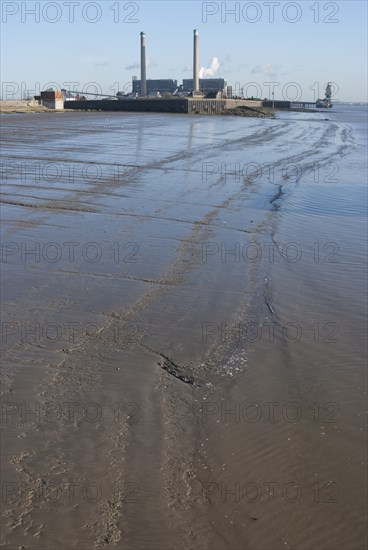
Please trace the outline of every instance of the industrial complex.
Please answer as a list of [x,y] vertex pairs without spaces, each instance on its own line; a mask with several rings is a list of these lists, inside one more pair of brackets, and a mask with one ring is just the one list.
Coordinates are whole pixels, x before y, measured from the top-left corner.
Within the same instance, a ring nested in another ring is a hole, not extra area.
[[56,91],[49,90],[34,98],[41,104],[49,108],[59,110],[63,109],[113,111],[127,111],[189,113],[214,114],[221,113],[225,110],[240,106],[252,108],[262,107],[262,100],[249,100],[232,98],[232,91],[224,78],[199,78],[198,45],[198,31],[194,29],[193,38],[193,78],[185,79],[180,83],[173,79],[147,79],[146,49],[146,36],[145,32],[140,32],[140,78],[132,76],[132,91],[127,94],[119,92],[114,96],[105,95],[97,99],[95,94],[64,90]]
[[[224,78],[199,78],[198,32],[195,28],[193,35],[193,78],[185,79],[179,84],[177,80],[171,79],[147,79],[146,46],[146,36],[145,32],[140,32],[140,80],[136,75],[132,77],[132,92],[127,94],[119,92],[114,96],[102,95],[97,100],[95,94],[64,90],[56,91],[49,90],[34,98],[42,105],[51,109],[59,110],[64,109],[83,110],[153,112],[211,114],[218,114],[230,109],[239,108],[254,110],[264,107],[268,108],[289,109],[296,107],[311,108],[317,105],[313,103],[305,103],[293,104],[289,101],[280,101],[233,97],[232,89]],[[95,96],[90,99],[86,96]],[[321,104],[316,107],[326,106]]]
[[[178,80],[168,79],[159,79],[155,80],[147,79],[146,62],[146,34],[141,31],[141,77],[138,81],[137,76],[133,76],[132,83],[132,95],[140,97],[156,97],[169,94],[175,96],[183,97],[193,95],[205,97],[209,95],[213,96],[215,94],[217,98],[229,97],[229,92],[226,81],[222,78],[199,78],[198,49],[198,31],[194,29],[193,48],[193,78],[189,79],[183,79],[183,83],[178,85]],[[123,94],[117,94],[122,98]]]

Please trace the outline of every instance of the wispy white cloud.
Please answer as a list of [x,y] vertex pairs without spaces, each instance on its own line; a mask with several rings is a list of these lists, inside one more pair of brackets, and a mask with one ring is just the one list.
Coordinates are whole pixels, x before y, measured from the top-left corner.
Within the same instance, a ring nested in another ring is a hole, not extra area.
[[252,69],[251,74],[260,74],[264,76],[272,78],[276,78],[278,76],[279,72],[282,68],[282,65],[277,65],[277,66],[270,64],[260,64],[258,65],[257,65]]
[[294,65],[291,69],[283,71],[281,74],[281,76],[288,76],[296,72],[301,70],[301,66],[299,65]]
[[83,55],[79,58],[81,63],[86,66],[99,67],[110,65],[111,65],[113,59],[105,56],[89,54],[87,55]]
[[125,67],[125,70],[131,70],[138,69],[140,68],[140,64],[138,63],[134,63]]

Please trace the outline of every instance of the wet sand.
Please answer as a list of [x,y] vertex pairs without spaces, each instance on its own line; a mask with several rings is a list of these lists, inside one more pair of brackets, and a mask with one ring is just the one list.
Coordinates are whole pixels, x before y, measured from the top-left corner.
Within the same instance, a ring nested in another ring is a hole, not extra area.
[[2,545],[7,548],[232,549],[360,549],[364,547],[366,444],[364,277],[365,234],[363,138],[349,113],[323,113],[283,113],[276,119],[245,119],[97,113],[65,113],[62,118],[45,115],[3,115],[2,288]]

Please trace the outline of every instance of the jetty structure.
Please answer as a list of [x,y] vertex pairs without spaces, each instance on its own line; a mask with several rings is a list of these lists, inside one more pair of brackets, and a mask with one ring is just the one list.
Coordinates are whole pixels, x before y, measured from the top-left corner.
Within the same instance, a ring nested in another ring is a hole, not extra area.
[[325,97],[322,99],[317,99],[316,106],[318,108],[332,108],[333,106],[331,98],[332,98],[332,88],[330,82],[328,82],[325,91]]

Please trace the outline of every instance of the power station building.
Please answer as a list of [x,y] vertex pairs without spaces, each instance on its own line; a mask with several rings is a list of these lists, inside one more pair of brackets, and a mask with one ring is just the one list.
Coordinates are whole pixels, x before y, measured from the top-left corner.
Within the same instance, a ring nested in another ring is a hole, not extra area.
[[232,99],[232,89],[223,78],[200,78],[198,47],[198,30],[194,29],[193,34],[193,77],[189,79],[184,79],[183,84],[178,86],[177,80],[169,79],[147,79],[146,60],[146,33],[140,32],[141,46],[140,80],[134,75],[132,79],[132,94],[125,94],[118,92],[115,97],[110,96],[110,99],[69,101],[64,102],[67,108],[88,110],[115,111],[160,112],[200,114],[217,114],[238,106],[255,108],[262,106],[262,100],[252,101],[241,100],[237,98]]
[[[177,81],[170,79],[146,79],[146,91],[147,95],[160,92],[159,93],[163,94],[168,93],[174,93],[178,88]],[[135,79],[133,77],[132,84],[132,92],[141,95],[141,80]]]
[[[205,78],[203,79],[199,79],[199,90],[205,94],[209,93],[218,92],[224,92],[228,82],[221,78]],[[183,92],[190,92],[194,89],[193,84],[193,79],[183,79]]]
[[178,91],[188,94],[192,91],[193,97],[202,97],[211,94],[215,94],[226,91],[227,83],[223,78],[211,78],[199,79],[198,42],[198,30],[194,28],[193,35],[193,78],[183,80],[183,84],[178,88],[177,81],[170,79],[147,79],[146,60],[146,34],[143,32],[140,33],[141,39],[141,77],[139,81],[135,76],[132,80],[132,93],[141,97],[145,97],[160,94],[173,94]]
[[[183,79],[183,85],[178,87],[177,80],[167,79],[146,79],[146,91],[147,95],[157,93],[163,94],[168,93],[173,93],[178,90],[189,93],[194,90],[193,83],[193,79]],[[204,79],[199,79],[199,90],[205,94],[225,91],[228,83],[222,78],[206,78]],[[141,95],[141,81],[133,77],[132,82],[132,92]]]

